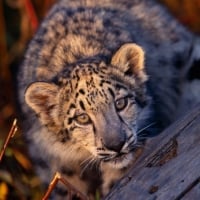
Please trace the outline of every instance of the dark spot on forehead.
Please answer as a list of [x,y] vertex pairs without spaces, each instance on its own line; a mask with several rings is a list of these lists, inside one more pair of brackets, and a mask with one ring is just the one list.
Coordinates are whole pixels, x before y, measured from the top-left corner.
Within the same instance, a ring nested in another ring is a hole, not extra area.
[[84,110],[85,110],[85,107],[83,101],[80,100],[79,103],[80,107]]
[[87,103],[91,106],[92,105],[90,101],[89,100],[89,95],[86,99]]
[[84,89],[80,89],[79,92],[80,93],[84,95],[85,93]]

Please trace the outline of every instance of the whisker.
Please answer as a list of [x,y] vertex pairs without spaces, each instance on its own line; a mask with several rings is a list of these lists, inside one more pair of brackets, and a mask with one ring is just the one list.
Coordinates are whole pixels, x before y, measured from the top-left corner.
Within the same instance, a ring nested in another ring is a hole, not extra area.
[[83,164],[89,161],[93,158],[93,155],[90,155],[89,157],[84,160],[80,163],[80,166],[85,165]]
[[85,165],[81,171],[80,176],[82,176],[85,171],[90,164],[91,164],[91,160],[89,160],[89,162]]
[[156,122],[152,122],[154,123],[151,123],[145,127],[141,129],[136,133],[139,134],[143,131],[152,126],[156,124]]
[[93,157],[92,155],[88,157],[88,158],[81,162],[80,166],[83,166],[83,169],[81,171],[81,176],[85,170],[90,164],[94,158]]
[[92,167],[96,161],[96,159],[94,156],[92,159],[88,160],[88,162],[83,168],[81,171],[80,175],[82,176],[86,169],[89,168],[89,165],[92,169]]
[[99,159],[95,159],[93,163],[92,164],[92,168],[93,166],[95,170],[96,169],[98,172],[99,170],[99,166],[100,160]]

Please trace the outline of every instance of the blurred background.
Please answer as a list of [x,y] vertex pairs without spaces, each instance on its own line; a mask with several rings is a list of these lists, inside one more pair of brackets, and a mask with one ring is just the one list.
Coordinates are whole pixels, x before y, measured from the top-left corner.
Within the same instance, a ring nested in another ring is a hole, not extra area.
[[[16,116],[14,96],[15,96],[14,88],[16,79],[16,72],[21,61],[28,42],[32,37],[41,21],[49,9],[56,0],[0,0],[0,148],[1,148]],[[21,200],[32,199],[37,200],[42,198],[42,190],[38,179],[34,174],[31,163],[28,157],[27,152],[20,130],[18,130],[14,138],[11,139],[7,148],[4,156],[0,164],[0,200]],[[200,0],[158,0],[159,2],[164,4],[177,19],[192,31],[200,36]]]

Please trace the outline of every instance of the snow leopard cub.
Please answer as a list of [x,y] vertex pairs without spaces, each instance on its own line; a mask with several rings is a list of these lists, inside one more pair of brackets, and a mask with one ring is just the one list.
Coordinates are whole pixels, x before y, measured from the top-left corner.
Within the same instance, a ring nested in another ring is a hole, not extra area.
[[[20,68],[18,82],[18,96],[21,109],[23,130],[29,147],[30,153],[39,175],[44,184],[48,185],[56,171],[60,172],[62,176],[84,194],[93,199],[97,190],[102,197],[107,194],[115,182],[120,179],[133,164],[140,153],[138,146],[143,145],[144,139],[157,134],[174,119],[181,99],[185,74],[200,53],[196,53],[195,37],[179,24],[159,5],[152,0],[103,0],[99,1],[91,0],[61,0],[56,3],[42,23],[39,29],[30,43],[23,63]],[[53,199],[64,199],[67,194],[66,188],[59,184],[52,194]]]

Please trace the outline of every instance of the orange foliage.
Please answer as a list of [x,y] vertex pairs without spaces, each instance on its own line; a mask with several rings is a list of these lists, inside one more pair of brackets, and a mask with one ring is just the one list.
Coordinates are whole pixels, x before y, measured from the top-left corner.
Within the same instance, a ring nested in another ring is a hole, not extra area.
[[191,29],[193,31],[196,33],[200,34],[200,0],[160,0],[160,2],[164,3],[169,9],[178,19],[181,22]]

